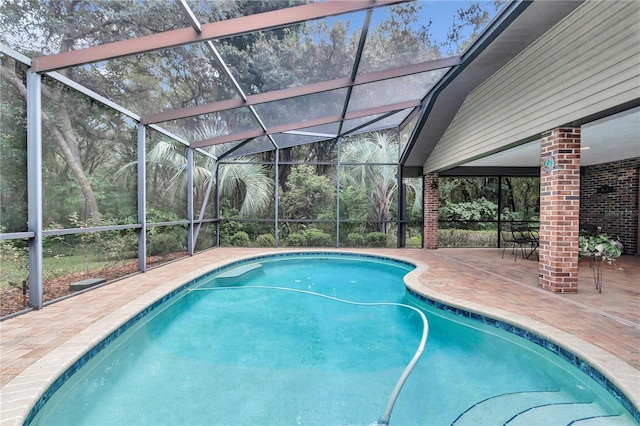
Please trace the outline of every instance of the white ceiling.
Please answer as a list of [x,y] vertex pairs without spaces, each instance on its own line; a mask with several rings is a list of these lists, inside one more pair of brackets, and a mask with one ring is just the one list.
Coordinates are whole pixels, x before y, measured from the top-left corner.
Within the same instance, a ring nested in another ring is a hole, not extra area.
[[[621,160],[631,158],[640,157],[640,106],[581,126],[581,166],[585,166]],[[492,155],[463,164],[460,166],[495,167],[507,166],[514,167],[540,167],[540,139]]]

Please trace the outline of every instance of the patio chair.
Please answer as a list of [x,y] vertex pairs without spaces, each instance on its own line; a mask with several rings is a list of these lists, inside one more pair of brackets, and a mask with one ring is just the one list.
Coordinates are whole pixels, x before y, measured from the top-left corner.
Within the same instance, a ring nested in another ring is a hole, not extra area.
[[535,253],[538,257],[537,249],[539,245],[539,241],[538,230],[531,228],[528,226],[518,226],[512,225],[511,229],[513,236],[515,246],[520,248],[523,259],[528,258]]
[[504,254],[508,246],[512,248],[512,254],[514,254],[514,260],[515,262],[515,257],[516,241],[510,226],[509,229],[500,229],[500,236],[502,240],[503,244],[503,250],[501,258],[504,258]]

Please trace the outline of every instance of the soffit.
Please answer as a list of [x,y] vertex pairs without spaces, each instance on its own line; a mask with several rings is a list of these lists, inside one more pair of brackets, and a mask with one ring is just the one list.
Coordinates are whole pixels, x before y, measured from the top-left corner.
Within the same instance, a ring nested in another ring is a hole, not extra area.
[[472,58],[462,56],[463,64],[444,80],[440,92],[430,94],[431,98],[425,101],[425,110],[412,141],[401,160],[405,167],[421,167],[431,153],[453,119],[467,96],[477,87],[580,5],[582,1],[532,1],[513,6],[521,8],[510,15],[513,21],[502,24],[507,25],[504,29],[495,21],[496,27],[488,31],[485,46],[478,43],[467,52]]

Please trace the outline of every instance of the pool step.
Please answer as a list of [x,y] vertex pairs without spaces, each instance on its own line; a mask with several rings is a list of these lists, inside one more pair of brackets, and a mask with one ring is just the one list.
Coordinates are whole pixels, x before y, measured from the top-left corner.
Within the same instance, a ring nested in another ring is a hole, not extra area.
[[629,417],[625,417],[621,415],[607,415],[605,416],[594,416],[594,417],[577,420],[572,423],[571,422],[571,426],[627,426],[631,423]]
[[262,272],[262,264],[258,263],[251,263],[234,268],[219,275],[215,279],[216,283],[220,285],[234,285],[242,282],[242,280],[255,276],[255,274]]
[[577,402],[573,403],[554,403],[531,408],[514,416],[514,417],[505,423],[510,426],[548,425],[551,424],[550,419],[552,419],[553,424],[564,425],[568,425],[575,421],[588,418],[607,416],[607,420],[609,415],[600,405],[592,403],[582,403]]
[[[566,425],[573,424],[582,426],[604,424],[629,424],[622,418],[617,419],[598,405],[590,402],[578,401],[572,397],[561,392],[549,391],[534,391],[503,394],[488,398],[473,405],[451,423],[456,426],[469,425],[496,424],[513,426],[522,425]],[[592,422],[588,424],[587,419]]]

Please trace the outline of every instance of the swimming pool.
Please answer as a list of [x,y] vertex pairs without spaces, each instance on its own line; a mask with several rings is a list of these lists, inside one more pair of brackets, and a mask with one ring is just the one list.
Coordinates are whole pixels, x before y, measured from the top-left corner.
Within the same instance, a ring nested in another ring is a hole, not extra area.
[[418,312],[404,305],[418,306],[428,315],[430,332],[426,349],[401,390],[391,418],[391,424],[494,424],[497,415],[513,417],[514,407],[522,411],[511,423],[531,424],[531,418],[558,419],[558,424],[567,424],[566,418],[592,417],[627,424],[635,423],[619,402],[578,369],[534,343],[496,328],[431,307],[416,295],[407,294],[401,278],[413,267],[405,263],[381,258],[323,253],[266,257],[229,266],[198,279],[147,313],[142,320],[129,324],[127,330],[99,351],[80,368],[58,388],[47,393],[26,422],[38,424],[374,424],[384,412],[395,386],[420,344],[424,326]]

